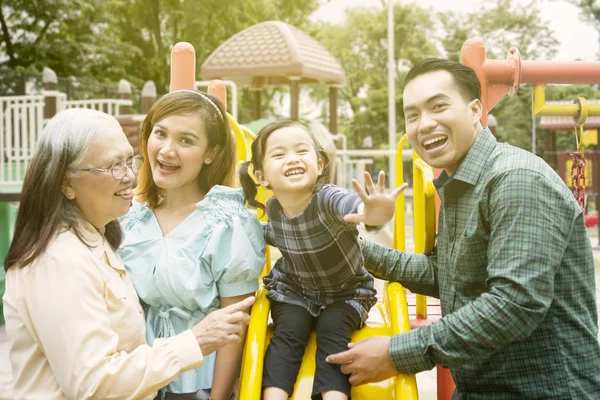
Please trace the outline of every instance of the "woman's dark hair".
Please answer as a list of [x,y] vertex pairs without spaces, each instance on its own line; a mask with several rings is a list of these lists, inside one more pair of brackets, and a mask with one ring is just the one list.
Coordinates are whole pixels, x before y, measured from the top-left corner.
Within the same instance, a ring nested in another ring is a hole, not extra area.
[[197,178],[197,182],[201,190],[206,194],[214,185],[235,186],[236,146],[234,137],[227,119],[225,110],[219,100],[214,96],[194,90],[185,89],[169,93],[157,101],[150,109],[142,125],[141,140],[141,153],[145,161],[140,171],[135,192],[141,202],[147,202],[150,209],[157,207],[164,192],[154,182],[151,169],[148,161],[147,143],[155,124],[170,116],[177,115],[200,115],[204,124],[203,129],[208,140],[208,149],[218,147],[218,150],[212,163],[203,165]]
[[329,168],[329,158],[318,141],[305,125],[295,120],[283,119],[271,123],[262,128],[259,132],[251,147],[252,156],[250,161],[242,163],[238,171],[238,178],[243,189],[246,202],[251,206],[266,211],[265,205],[256,200],[258,185],[250,174],[249,167],[251,166],[253,171],[262,171],[264,157],[267,141],[271,134],[280,129],[290,127],[298,127],[304,129],[309,135],[313,142],[315,150],[319,158],[323,163],[323,169],[317,180],[316,188],[323,184],[327,183],[330,175]]
[[[58,113],[49,121],[40,136],[35,153],[25,175],[14,231],[14,236],[5,263],[5,270],[17,266],[22,267],[27,266],[46,250],[47,246],[59,231],[72,229],[79,239],[88,246],[85,239],[85,228],[82,223],[83,216],[75,203],[64,196],[62,188],[66,176],[76,173],[96,138],[108,130],[120,125],[115,118],[99,111],[73,108]],[[118,221],[114,220],[105,225],[105,237],[114,250],[120,245],[122,233]]]

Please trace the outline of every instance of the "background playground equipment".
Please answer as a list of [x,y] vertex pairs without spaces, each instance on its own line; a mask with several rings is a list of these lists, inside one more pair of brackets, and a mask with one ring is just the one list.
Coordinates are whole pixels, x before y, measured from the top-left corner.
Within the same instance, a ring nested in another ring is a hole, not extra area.
[[[585,168],[586,194],[589,205],[590,200],[596,202],[590,213],[590,206],[587,210],[588,212],[585,218],[585,223],[587,227],[592,227],[598,225],[598,211],[600,204],[600,176],[596,173],[600,160],[600,152],[598,146],[598,128],[600,128],[600,117],[596,116],[589,116],[583,125],[585,130],[582,135],[581,142],[585,150],[584,154],[586,162]],[[544,158],[551,166],[557,170],[559,175],[570,188],[572,184],[572,165],[573,161],[569,151],[556,151],[556,144],[557,136],[554,131],[564,131],[568,133],[573,130],[573,118],[569,116],[543,116],[540,121],[540,127],[546,130],[546,136],[544,154]],[[588,100],[588,104],[592,105],[596,104],[600,104],[600,100]],[[568,104],[571,102],[565,101],[559,102],[548,102],[548,104]]]
[[230,80],[239,85],[249,87],[254,95],[253,119],[261,119],[261,89],[271,86],[279,86],[290,85],[290,118],[298,120],[300,115],[299,104],[300,84],[320,84],[329,86],[329,131],[333,134],[337,134],[337,109],[338,87],[345,83],[345,72],[336,58],[316,40],[296,27],[280,21],[266,21],[247,28],[239,32],[224,42],[208,56],[201,67],[201,75],[206,79],[215,79]]
[[[581,206],[585,209],[585,187],[578,182],[579,178],[584,178],[584,166],[583,149],[579,148],[582,141],[580,131],[588,116],[600,116],[600,104],[589,104],[585,98],[579,97],[569,104],[554,104],[546,103],[544,84],[582,83],[595,84],[600,83],[600,62],[566,62],[544,61],[525,61],[521,59],[519,50],[515,47],[510,47],[506,60],[486,60],[485,48],[482,39],[469,39],[463,44],[461,52],[462,62],[475,70],[481,84],[483,111],[482,123],[486,126],[487,115],[504,95],[515,96],[521,84],[529,83],[533,85],[532,111],[533,115],[548,116],[568,116],[573,118],[577,147],[576,151],[573,155],[574,160],[573,174],[576,178],[572,189]],[[598,175],[596,170],[594,175]]]

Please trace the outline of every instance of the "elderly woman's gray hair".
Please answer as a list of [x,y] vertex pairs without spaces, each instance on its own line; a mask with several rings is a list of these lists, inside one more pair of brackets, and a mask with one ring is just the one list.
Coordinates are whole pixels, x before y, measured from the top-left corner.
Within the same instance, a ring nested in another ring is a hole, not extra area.
[[[5,270],[15,266],[23,267],[29,264],[41,253],[58,230],[73,228],[79,238],[85,243],[80,225],[82,217],[77,206],[63,196],[62,187],[67,174],[75,174],[95,140],[105,132],[120,125],[114,117],[96,110],[74,108],[59,112],[47,124],[40,135],[37,146],[25,176],[11,247],[5,261]],[[120,244],[121,232],[117,221],[107,224],[105,235],[110,244],[115,248]]]

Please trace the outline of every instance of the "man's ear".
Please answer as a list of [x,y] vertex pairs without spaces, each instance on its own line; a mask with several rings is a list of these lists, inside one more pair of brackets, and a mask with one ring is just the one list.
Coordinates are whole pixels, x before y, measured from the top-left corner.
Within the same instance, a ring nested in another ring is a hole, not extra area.
[[256,178],[262,187],[263,186],[269,189],[269,184],[267,180],[265,179],[264,175],[260,170],[253,171]]
[[66,198],[69,200],[74,200],[75,198],[75,192],[74,187],[73,187],[71,178],[65,175],[63,182],[61,186],[61,190]]
[[482,117],[483,111],[483,107],[480,99],[473,99],[469,104],[469,109],[471,110],[472,114],[472,120],[473,124],[475,124],[479,123]]
[[215,145],[214,147],[210,148],[207,152],[205,157],[204,164],[206,164],[208,165],[212,163],[216,157],[216,156],[219,152],[220,149],[219,145]]

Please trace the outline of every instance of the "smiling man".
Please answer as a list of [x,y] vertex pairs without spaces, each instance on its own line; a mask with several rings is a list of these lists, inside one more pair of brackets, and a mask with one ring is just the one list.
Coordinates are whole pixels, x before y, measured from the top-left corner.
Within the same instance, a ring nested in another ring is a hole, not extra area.
[[351,375],[350,381],[353,385],[382,380],[398,373],[412,374],[441,365],[451,369],[456,385],[453,399],[600,399],[600,354],[593,257],[581,210],[570,191],[555,172],[541,159],[528,152],[497,141],[488,129],[481,126],[482,109],[480,84],[473,70],[459,63],[440,59],[427,59],[416,65],[407,75],[404,82],[404,106],[407,135],[415,151],[430,165],[444,170],[435,183],[441,202],[436,248],[431,255],[416,255],[365,242],[362,247],[366,267],[378,278],[399,282],[411,291],[440,298],[443,318],[429,325],[391,337],[373,337],[351,345],[348,351],[327,357],[327,362],[342,364],[342,371]]

